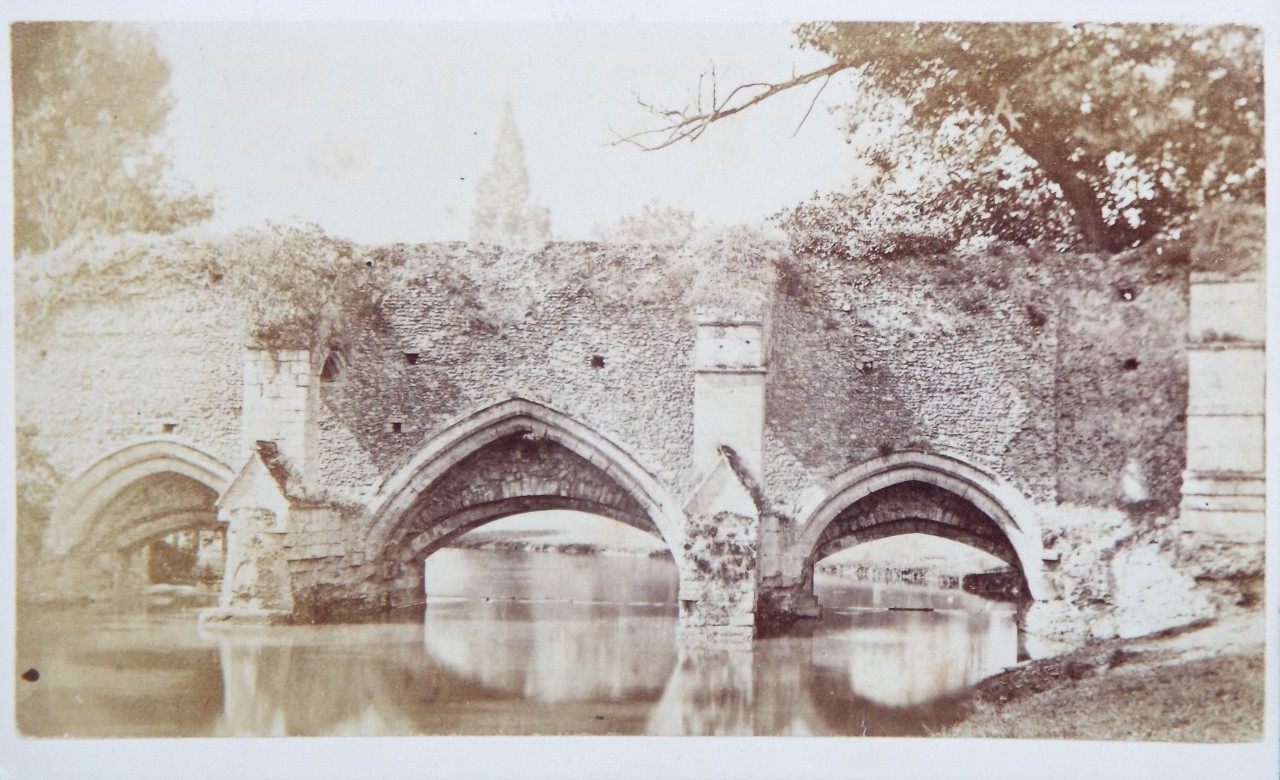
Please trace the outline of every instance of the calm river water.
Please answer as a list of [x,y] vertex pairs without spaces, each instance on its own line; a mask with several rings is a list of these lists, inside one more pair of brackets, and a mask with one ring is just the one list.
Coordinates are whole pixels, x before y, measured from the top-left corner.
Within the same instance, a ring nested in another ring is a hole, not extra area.
[[38,681],[17,680],[17,717],[23,734],[46,736],[391,735],[460,734],[924,735],[957,720],[968,687],[1016,660],[1016,633],[1010,608],[951,591],[854,583],[819,574],[816,588],[826,612],[807,635],[757,641],[753,650],[681,649],[676,639],[676,576],[670,559],[448,549],[427,561],[428,603],[422,622],[243,630],[234,636],[202,633],[196,626],[197,611],[214,600],[197,596],[130,611],[101,606],[22,613],[17,671],[38,670]]

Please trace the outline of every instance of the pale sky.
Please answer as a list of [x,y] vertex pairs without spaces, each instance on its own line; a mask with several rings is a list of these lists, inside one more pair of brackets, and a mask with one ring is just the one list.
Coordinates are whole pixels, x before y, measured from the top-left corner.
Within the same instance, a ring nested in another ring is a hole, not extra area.
[[853,89],[848,78],[832,80],[799,133],[792,137],[817,89],[812,86],[776,98],[712,128],[698,142],[652,152],[610,145],[610,128],[630,132],[651,126],[652,120],[632,96],[681,105],[693,91],[699,74],[714,64],[723,84],[778,79],[825,63],[825,57],[797,50],[789,24],[550,22],[314,22],[155,24],[161,50],[172,65],[171,88],[176,99],[168,131],[177,175],[201,190],[216,192],[216,229],[273,222],[316,222],[333,234],[363,242],[466,240],[476,181],[489,166],[504,101],[511,100],[524,146],[534,200],[549,208],[555,239],[582,239],[653,201],[692,210],[703,223],[733,224],[762,218],[815,193],[848,186],[859,166],[827,106],[844,101]]

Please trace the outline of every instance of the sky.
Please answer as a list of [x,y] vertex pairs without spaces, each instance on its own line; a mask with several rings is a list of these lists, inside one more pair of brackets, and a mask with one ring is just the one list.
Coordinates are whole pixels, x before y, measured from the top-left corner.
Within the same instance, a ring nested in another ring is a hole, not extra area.
[[[803,68],[786,26],[717,27],[719,34],[700,33],[690,25],[630,25],[608,39],[594,38],[586,49],[526,24],[504,34],[402,23],[371,27],[291,26],[156,25],[162,49],[172,63],[176,104],[169,132],[178,174],[200,188],[218,191],[218,227],[231,227],[274,219],[316,220],[332,232],[363,241],[419,241],[465,237],[475,178],[488,163],[504,99],[511,99],[525,144],[534,196],[550,209],[556,236],[568,239],[638,209],[652,197],[728,223],[748,219],[850,180],[857,167],[820,104],[795,140],[790,137],[811,96],[786,96],[713,128],[698,144],[648,154],[606,147],[609,125],[632,130],[644,126],[630,93],[679,100],[714,57],[724,77],[786,77],[793,59]],[[1083,764],[1096,776],[1132,777],[1136,766],[1166,777],[1275,777],[1274,741],[1228,746],[1004,741],[996,748],[969,740],[736,740],[728,750],[709,740],[594,739],[569,743],[555,739],[508,741],[481,738],[417,740],[248,740],[136,741],[16,740],[7,727],[0,730],[0,772],[18,765],[50,776],[159,777],[170,775],[175,761],[218,777],[280,776],[479,777],[501,772],[533,777],[642,776],[882,776],[932,778],[978,765],[991,777],[1069,776]],[[796,18],[859,17],[1053,19],[1255,20],[1265,10],[1269,45],[1278,32],[1275,0],[1166,0],[1158,4],[1128,0],[929,2],[866,3],[794,1],[721,2],[717,15],[790,15]],[[190,14],[252,17],[265,13],[258,3],[8,0],[8,18],[98,18],[106,13],[146,19]],[[310,0],[307,4],[276,2],[270,12],[299,15],[416,15],[433,6],[462,16],[477,13],[452,0],[407,4]],[[0,370],[0,494],[13,492],[12,370]],[[616,1],[606,12],[674,15],[711,2]],[[0,367],[12,367],[12,275],[0,289]],[[526,0],[491,13],[563,15],[586,4],[567,0]],[[0,610],[0,636],[12,637],[12,610]],[[13,569],[13,546],[0,544],[0,568]],[[1280,381],[1270,381],[1269,410],[1275,410]],[[12,539],[11,515],[0,511],[0,527]],[[12,681],[0,679],[0,699],[10,699]],[[1279,307],[1271,307],[1271,335],[1278,333]],[[1276,47],[1268,45],[1269,69],[1280,63]],[[1269,105],[1276,106],[1275,79],[1268,79]],[[1280,426],[1270,427],[1269,444],[1280,442]],[[840,102],[835,83],[822,102]],[[1271,274],[1272,295],[1280,293],[1280,274]],[[1272,694],[1267,723],[1277,723]]]
[[491,161],[503,105],[510,100],[524,145],[533,199],[550,210],[553,236],[561,240],[587,239],[652,202],[693,211],[701,224],[727,225],[758,220],[814,194],[849,186],[860,168],[830,108],[853,94],[849,76],[832,80],[797,133],[817,87],[794,90],[717,125],[695,143],[649,152],[611,144],[615,136],[655,126],[636,98],[682,106],[694,91],[700,74],[715,66],[721,84],[780,79],[827,63],[822,55],[796,49],[790,24],[705,22],[378,22],[162,23],[149,25],[172,68],[170,87],[176,101],[167,134],[176,176],[201,191],[215,192],[216,230],[275,222],[319,224],[332,234],[367,243],[466,240],[477,180]]

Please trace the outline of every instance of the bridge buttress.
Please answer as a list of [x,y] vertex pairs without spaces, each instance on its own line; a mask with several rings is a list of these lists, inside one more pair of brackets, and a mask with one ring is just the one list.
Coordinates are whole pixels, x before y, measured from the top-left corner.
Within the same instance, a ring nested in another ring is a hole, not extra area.
[[1187,445],[1180,514],[1185,559],[1199,579],[1231,583],[1263,570],[1265,524],[1265,281],[1261,273],[1235,275],[1218,272],[1192,272],[1190,279],[1190,309],[1187,354],[1188,364]]
[[685,543],[677,558],[680,574],[680,635],[683,640],[697,644],[730,645],[749,644],[756,636],[756,612],[758,607],[761,509],[759,491],[735,460],[732,450],[723,447],[714,469],[703,480],[685,507],[686,522]]
[[318,380],[310,350],[272,350],[249,346],[244,353],[243,400],[241,427],[241,454],[247,458],[258,441],[273,441],[305,489],[314,489],[318,483],[317,470],[319,461]]
[[698,318],[694,352],[694,423],[693,466],[698,479],[704,478],[716,468],[721,447],[729,446],[736,453],[738,461],[754,481],[763,487],[765,388],[767,373],[764,321],[760,318],[723,317],[704,315]]
[[296,617],[290,562],[289,525],[294,509],[306,503],[305,497],[318,488],[318,381],[310,350],[266,349],[251,345],[245,347],[241,423],[242,468],[218,500],[218,520],[227,525],[226,563],[219,606],[202,614],[202,624],[260,622],[273,623],[290,622]]

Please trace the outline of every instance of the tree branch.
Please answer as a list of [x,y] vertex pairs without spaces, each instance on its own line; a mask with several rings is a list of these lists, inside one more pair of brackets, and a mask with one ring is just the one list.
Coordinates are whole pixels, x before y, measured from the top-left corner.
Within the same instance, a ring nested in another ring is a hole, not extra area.
[[824,79],[822,83],[814,95],[805,113],[801,119],[792,135],[793,139],[796,136],[807,120],[823,91],[830,81],[832,75],[828,74]]
[[[777,83],[751,82],[735,86],[722,100],[718,96],[717,82],[714,67],[710,71],[710,107],[704,110],[702,103],[706,73],[699,77],[698,94],[693,108],[674,110],[660,108],[637,98],[639,104],[663,122],[661,126],[626,135],[615,132],[616,139],[612,145],[631,145],[647,152],[668,147],[684,140],[693,141],[700,137],[712,123],[733,115],[784,91],[822,79],[822,84],[801,121],[801,127],[833,74],[854,67],[848,63],[835,62],[825,67]],[[750,96],[733,102],[745,92],[753,92]]]

